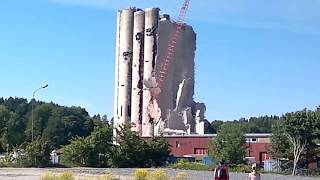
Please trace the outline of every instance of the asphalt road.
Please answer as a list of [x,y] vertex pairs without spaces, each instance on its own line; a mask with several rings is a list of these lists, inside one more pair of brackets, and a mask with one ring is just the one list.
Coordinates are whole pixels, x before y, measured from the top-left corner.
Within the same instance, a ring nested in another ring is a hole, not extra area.
[[[51,172],[55,174],[61,173],[65,171],[72,172],[75,176],[77,180],[85,180],[90,178],[88,177],[98,177],[103,175],[107,172],[111,172],[114,176],[123,180],[133,180],[131,176],[135,169],[129,168],[106,169],[88,168],[0,168],[0,180],[40,180],[42,175],[47,172]],[[188,180],[212,180],[212,172],[208,171],[192,171],[169,169],[161,169],[167,172],[170,177],[174,177],[179,172],[186,172],[188,175]],[[301,177],[285,176],[273,174],[262,174],[262,180],[320,180],[320,177],[316,178],[306,177]],[[230,173],[230,180],[245,180],[248,174],[242,173]],[[156,170],[154,169],[149,169],[149,171]]]

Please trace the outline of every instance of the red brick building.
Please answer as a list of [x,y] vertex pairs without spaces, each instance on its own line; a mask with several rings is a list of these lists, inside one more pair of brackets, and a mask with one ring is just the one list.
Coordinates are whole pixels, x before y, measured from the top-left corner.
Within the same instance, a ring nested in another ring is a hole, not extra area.
[[[171,146],[171,154],[177,157],[187,156],[200,157],[207,155],[209,142],[216,137],[216,134],[207,134],[203,135],[171,135],[165,136]],[[271,145],[270,139],[273,134],[252,133],[254,134],[245,134],[246,139],[247,143],[247,153],[246,155],[248,159],[259,164],[263,160],[269,159],[268,151]]]

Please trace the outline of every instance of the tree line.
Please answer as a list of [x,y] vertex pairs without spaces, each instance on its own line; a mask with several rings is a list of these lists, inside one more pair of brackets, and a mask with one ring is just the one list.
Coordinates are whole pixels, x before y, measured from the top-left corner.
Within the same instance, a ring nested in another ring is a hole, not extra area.
[[[254,123],[265,120],[270,122],[265,124],[271,125],[271,130],[272,135],[271,142],[271,148],[268,150],[272,158],[284,161],[280,165],[281,171],[291,171],[293,175],[297,174],[297,168],[303,168],[308,169],[308,163],[317,162],[317,158],[320,154],[320,109],[319,107],[314,110],[303,109],[303,110],[287,113],[279,117],[270,118],[266,117],[258,119]],[[244,125],[249,125],[251,121],[247,121],[232,122],[224,122],[219,126],[216,138],[212,140],[209,146],[209,155],[218,160],[223,160],[232,166],[235,166],[246,163],[244,159],[246,155],[246,142],[244,134],[250,132]],[[264,126],[263,122],[260,126]]]
[[241,127],[245,133],[271,133],[272,131],[272,125],[279,121],[282,117],[280,116],[273,115],[269,116],[267,115],[265,116],[255,117],[245,118],[241,118],[238,120],[229,121],[223,120],[216,120],[209,122],[207,119],[205,122],[205,133],[208,134],[215,134],[219,131],[223,124],[226,124],[230,125],[235,124]]
[[[129,124],[124,125],[117,130],[117,136],[113,138],[113,129],[112,120],[110,123],[106,116],[95,115],[91,117],[85,109],[80,107],[71,107],[61,106],[52,102],[48,103],[32,100],[28,102],[25,98],[10,98],[5,99],[0,97],[0,152],[7,154],[0,165],[5,166],[32,167],[43,167],[50,166],[50,152],[55,149],[62,151],[61,161],[62,165],[71,166],[104,167],[144,167],[159,166],[164,163],[169,154],[169,145],[164,138],[158,137],[151,139],[142,139],[134,132],[132,132]],[[33,134],[32,131],[32,120],[33,122]]]
[[[141,139],[136,133],[132,132],[129,124],[125,125],[116,131],[117,136],[113,137],[113,129],[112,120],[109,122],[106,116],[95,115],[91,117],[85,109],[80,107],[71,107],[61,106],[52,102],[48,103],[20,98],[0,98],[0,153],[6,153],[5,159],[1,160],[9,165],[33,167],[42,167],[50,165],[50,152],[54,149],[59,149],[63,151],[61,161],[64,165],[71,166],[106,167],[141,167],[162,166],[170,152],[169,144],[164,138],[158,137],[151,139]],[[206,123],[206,133],[215,133],[219,135],[210,143],[209,154],[217,159],[223,159],[234,165],[244,163],[245,151],[245,142],[244,133],[273,133],[270,154],[277,159],[287,159],[288,164],[283,164],[282,168],[291,168],[295,175],[295,169],[306,165],[310,162],[314,162],[319,149],[320,138],[320,107],[313,110],[304,109],[300,111],[288,113],[281,116],[273,116],[253,117],[248,119],[242,118],[237,121],[222,121],[218,120]],[[33,125],[34,142],[32,140],[32,119]],[[32,106],[34,107],[32,117]]]
[[[33,100],[29,102],[23,98],[13,98],[11,97],[6,99],[0,98],[0,152],[9,151],[21,145],[25,142],[30,142],[32,139],[32,118],[33,120],[33,139],[41,138],[46,140],[54,148],[58,148],[69,143],[69,140],[77,136],[81,137],[88,136],[93,130],[95,125],[96,126],[107,123],[107,121],[99,116],[90,117],[88,113],[84,108],[78,107],[70,107],[60,106],[51,102],[52,103],[47,103]],[[33,117],[32,116],[32,105],[34,106]]]

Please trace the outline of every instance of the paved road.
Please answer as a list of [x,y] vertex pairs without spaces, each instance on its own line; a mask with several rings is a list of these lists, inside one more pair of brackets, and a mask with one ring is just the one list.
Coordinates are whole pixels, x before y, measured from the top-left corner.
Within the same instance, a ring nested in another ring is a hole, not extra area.
[[[54,168],[0,168],[0,180],[40,180],[41,175],[47,172],[58,173],[62,172],[67,171],[74,173],[76,177],[76,180],[85,180],[89,177],[97,177],[111,171],[113,175],[115,175],[122,180],[132,180],[131,176],[135,169],[118,168],[120,169],[107,169],[85,168],[67,168],[69,169],[61,168],[58,169]],[[188,180],[212,180],[212,172],[206,171],[191,171],[168,169],[163,169],[171,176],[169,177],[173,177],[179,172],[186,172],[188,175]],[[262,174],[262,180],[315,180],[320,178],[302,177],[298,177],[286,176],[271,174]],[[245,173],[230,173],[230,180],[245,180],[247,176]],[[151,171],[155,169],[150,169]]]

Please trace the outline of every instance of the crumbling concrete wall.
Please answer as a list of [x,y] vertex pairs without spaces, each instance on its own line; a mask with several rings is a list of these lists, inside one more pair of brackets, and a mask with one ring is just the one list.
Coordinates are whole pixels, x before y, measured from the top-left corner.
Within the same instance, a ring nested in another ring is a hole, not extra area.
[[[158,100],[158,104],[162,111],[161,118],[166,121],[166,128],[175,129],[194,131],[194,128],[189,129],[194,119],[191,108],[193,108],[195,104],[193,100],[194,90],[194,70],[195,62],[194,62],[196,46],[196,35],[191,26],[185,25],[182,28],[180,35],[175,46],[175,52],[169,66]],[[159,72],[160,65],[164,59],[165,53],[168,47],[168,41],[175,29],[176,24],[168,19],[164,19],[159,22],[158,37],[158,53],[156,59],[156,73]]]
[[[194,70],[195,62],[194,62],[196,46],[196,35],[193,30],[191,26],[186,25],[183,26],[175,47],[175,52],[169,66],[165,80],[159,98],[159,105],[161,109],[175,109],[176,107],[177,93],[179,89],[179,85],[185,80],[189,81],[187,89],[189,90],[185,92],[185,98],[180,100],[185,102],[181,105],[185,107],[191,106],[193,105],[194,85]],[[166,50],[168,47],[168,42],[171,35],[175,29],[175,24],[169,20],[163,20],[159,22],[158,39],[158,53],[156,59],[156,73],[159,72],[160,65],[164,58]],[[162,114],[162,117],[165,118],[166,114]]]

